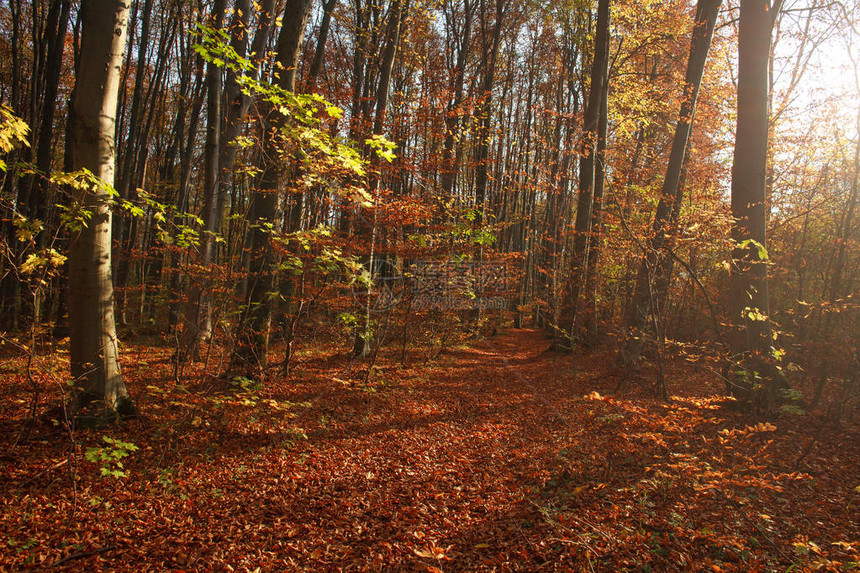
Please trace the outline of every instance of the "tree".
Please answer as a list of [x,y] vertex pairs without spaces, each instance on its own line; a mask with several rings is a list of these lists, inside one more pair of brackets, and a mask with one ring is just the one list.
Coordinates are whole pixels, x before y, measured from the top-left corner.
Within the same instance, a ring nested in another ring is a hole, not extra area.
[[[647,242],[647,250],[642,259],[638,273],[635,290],[627,321],[630,335],[621,358],[628,364],[637,361],[641,352],[644,332],[651,312],[658,316],[671,273],[673,259],[670,252],[683,198],[682,174],[686,164],[688,143],[690,138],[698,95],[717,18],[722,0],[700,0],[697,6],[679,116],[651,234]],[[662,288],[654,289],[655,280],[661,284]]]
[[505,13],[507,6],[506,0],[496,0],[494,23],[488,39],[486,33],[488,16],[484,4],[480,4],[481,10],[482,34],[484,57],[484,66],[476,115],[478,124],[475,177],[475,226],[480,227],[484,221],[484,214],[489,174],[491,131],[493,112],[493,90],[500,47]]
[[[260,378],[266,367],[272,306],[272,292],[275,286],[274,258],[270,239],[275,227],[280,185],[284,170],[282,163],[283,158],[279,148],[279,131],[287,120],[274,106],[270,106],[267,116],[264,120],[262,171],[251,198],[250,213],[250,227],[246,240],[246,248],[250,256],[246,303],[237,337],[238,343],[231,370],[241,369],[251,376]],[[308,0],[288,0],[277,44],[277,62],[279,70],[275,85],[287,92],[295,91],[298,61],[312,3]],[[300,214],[302,197],[293,193],[293,213]]]
[[580,295],[583,290],[592,219],[596,173],[596,159],[602,97],[608,77],[610,8],[608,0],[599,0],[595,38],[595,51],[591,71],[591,81],[588,101],[584,113],[582,143],[580,153],[579,192],[578,196],[573,251],[572,286],[572,315],[570,331],[571,340],[577,335],[577,319]]
[[108,200],[114,180],[115,164],[115,121],[122,57],[125,47],[129,7],[127,0],[86,0],[82,3],[81,58],[69,113],[71,125],[71,165],[76,170],[89,170],[98,178],[91,183],[80,185],[74,190],[76,202],[89,213],[71,234],[69,261],[70,358],[72,376],[81,382],[83,390],[78,396],[78,407],[98,399],[102,401],[106,410],[125,416],[135,413],[122,378],[114,317],[111,266],[111,238],[112,216]]
[[772,31],[780,1],[771,7],[769,0],[741,0],[738,43],[738,88],[736,141],[733,158],[731,191],[732,229],[733,242],[731,278],[731,317],[736,330],[733,340],[733,348],[739,352],[767,353],[772,345],[768,291],[767,268],[768,264],[766,232],[767,212],[766,189],[769,125],[769,64]]
[[769,410],[776,398],[776,391],[785,385],[785,380],[779,369],[770,363],[773,345],[768,287],[767,218],[767,188],[769,121],[769,62],[771,54],[771,35],[781,0],[771,6],[768,0],[741,0],[738,43],[738,94],[736,140],[732,166],[731,209],[733,218],[731,235],[734,246],[731,255],[730,311],[734,331],[730,343],[734,352],[740,357],[740,367],[728,381],[729,391],[765,410]]
[[[216,235],[221,223],[218,209],[220,201],[219,196],[221,189],[218,183],[221,142],[222,106],[223,79],[221,70],[215,62],[208,62],[206,74],[207,104],[207,117],[206,140],[204,151],[204,165],[203,188],[204,195],[203,216],[203,234],[200,252],[200,264],[203,269],[207,269],[215,263],[217,248]],[[182,337],[181,354],[184,359],[195,359],[199,357],[200,342],[212,334],[212,313],[211,298],[199,279],[191,286],[184,309],[185,321]],[[213,27],[217,30],[222,26],[225,9],[225,0],[215,0],[211,15]]]
[[[387,114],[392,74],[397,55],[405,18],[408,9],[407,0],[392,0],[389,6],[388,23],[384,50],[381,58],[376,98],[376,113],[373,125],[373,136],[378,137],[382,135]],[[356,330],[353,343],[353,356],[367,358],[371,353],[372,328],[370,299],[372,284],[368,283],[364,295],[367,302],[364,311],[363,328]],[[357,226],[356,234],[369,238],[370,251],[366,259],[366,269],[372,278],[375,267],[375,253],[377,234],[377,207],[375,205],[373,215],[368,217],[366,212]],[[371,170],[368,180],[367,187],[376,202],[379,198],[381,179],[377,155],[371,155]],[[364,221],[371,218],[371,224],[367,225]]]

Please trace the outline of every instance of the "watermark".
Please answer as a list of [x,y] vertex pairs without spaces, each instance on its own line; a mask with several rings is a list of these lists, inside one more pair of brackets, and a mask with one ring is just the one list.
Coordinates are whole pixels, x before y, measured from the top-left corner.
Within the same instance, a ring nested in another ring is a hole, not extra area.
[[507,308],[510,285],[507,263],[491,261],[437,261],[423,260],[407,263],[387,258],[380,258],[374,261],[371,271],[372,283],[370,290],[354,291],[354,296],[373,313],[386,312],[407,301],[416,310],[436,310],[451,311],[477,309],[488,310],[499,310]]
[[506,295],[509,288],[507,267],[505,263],[490,261],[449,261],[419,261],[413,264],[410,284],[414,307],[423,310],[433,309],[444,310],[494,309],[504,309],[507,305]]

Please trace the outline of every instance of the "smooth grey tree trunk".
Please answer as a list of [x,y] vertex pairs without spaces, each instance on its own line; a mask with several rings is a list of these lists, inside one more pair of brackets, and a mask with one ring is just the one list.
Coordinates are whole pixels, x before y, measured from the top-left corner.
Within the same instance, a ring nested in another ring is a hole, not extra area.
[[766,250],[766,225],[767,215],[766,192],[767,155],[769,128],[769,59],[774,18],[768,0],[741,0],[738,47],[739,58],[736,142],[733,159],[731,193],[731,206],[733,218],[732,236],[735,246],[732,252],[731,291],[731,321],[736,327],[732,343],[736,352],[767,352],[771,345]]
[[111,212],[106,200],[108,196],[106,186],[114,183],[115,161],[115,122],[122,56],[125,48],[129,9],[128,0],[84,0],[82,6],[81,59],[69,112],[70,116],[74,170],[89,169],[105,184],[95,189],[75,190],[76,198],[92,215],[86,226],[72,233],[69,253],[70,371],[83,390],[78,397],[78,407],[96,400],[103,401],[105,409],[124,415],[133,414],[134,409],[121,376],[114,316],[111,268]]

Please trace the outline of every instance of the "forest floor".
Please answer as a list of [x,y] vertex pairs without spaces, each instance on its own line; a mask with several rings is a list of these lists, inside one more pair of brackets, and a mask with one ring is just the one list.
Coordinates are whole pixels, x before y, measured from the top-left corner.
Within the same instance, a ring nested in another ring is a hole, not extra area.
[[[364,380],[366,365],[336,354],[332,348],[302,355],[288,380],[240,392],[217,392],[200,365],[187,386],[175,385],[169,349],[132,345],[124,352],[125,378],[143,416],[123,426],[65,432],[60,422],[43,414],[28,436],[22,433],[32,391],[19,360],[0,361],[0,569],[163,571],[725,571],[852,570],[860,560],[860,429],[856,423],[837,425],[817,415],[785,414],[762,420],[729,407],[716,375],[680,359],[666,365],[671,403],[653,398],[644,373],[633,377],[615,369],[608,350],[575,356],[556,354],[537,331],[515,330],[448,351],[429,365],[399,366],[399,352],[381,356],[369,382]],[[35,377],[47,402],[60,375],[42,372]],[[134,444],[138,449],[104,441],[105,436]]]

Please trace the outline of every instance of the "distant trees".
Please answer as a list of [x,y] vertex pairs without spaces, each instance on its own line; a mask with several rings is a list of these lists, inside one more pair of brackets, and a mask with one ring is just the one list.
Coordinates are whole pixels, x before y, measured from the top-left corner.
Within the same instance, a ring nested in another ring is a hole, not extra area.
[[[220,373],[262,378],[271,366],[271,345],[286,345],[285,358],[317,332],[342,337],[343,350],[368,357],[375,347],[397,342],[405,361],[414,344],[438,345],[465,332],[489,332],[488,323],[544,326],[560,341],[623,340],[629,365],[652,355],[651,333],[672,353],[695,341],[712,354],[724,324],[732,323],[732,354],[769,354],[774,331],[821,332],[826,322],[807,319],[826,303],[854,312],[848,301],[857,288],[856,195],[851,184],[853,135],[842,120],[837,138],[793,108],[815,49],[840,30],[841,8],[813,0],[800,18],[779,24],[784,47],[797,37],[796,54],[785,55],[768,41],[779,6],[760,0],[742,0],[739,20],[720,21],[720,0],[680,1],[511,2],[507,0],[288,0],[189,0],[129,0],[129,48],[119,62],[114,128],[117,197],[100,209],[98,223],[68,234],[67,199],[49,175],[87,165],[98,176],[103,163],[82,163],[76,148],[85,143],[75,119],[95,96],[64,114],[73,79],[91,76],[90,2],[10,0],[0,6],[0,100],[32,126],[31,147],[8,154],[9,171],[1,183],[0,323],[9,331],[33,324],[37,338],[80,326],[84,304],[68,310],[60,293],[89,288],[81,260],[96,260],[103,274],[105,255],[81,257],[88,232],[112,250],[107,263],[117,291],[119,330],[163,335],[186,361],[219,355]],[[390,305],[381,321],[366,298],[384,294],[384,284],[363,288],[381,266],[409,275],[418,261],[450,262],[452,269],[474,268],[474,275],[439,278],[475,311],[491,278],[480,274],[484,265],[504,262],[505,278],[494,281],[505,311],[454,312],[431,297]],[[30,271],[48,242],[73,256],[67,272],[38,278]],[[108,203],[93,187],[77,196],[94,207]],[[376,153],[382,137],[390,139],[395,157],[390,163]],[[107,325],[108,296],[97,333],[115,341]],[[113,217],[114,235],[106,240],[101,219]],[[76,351],[79,375],[94,361]],[[780,66],[790,66],[788,87],[780,87]],[[20,239],[22,221],[38,232]],[[735,55],[739,63],[735,108]]]

